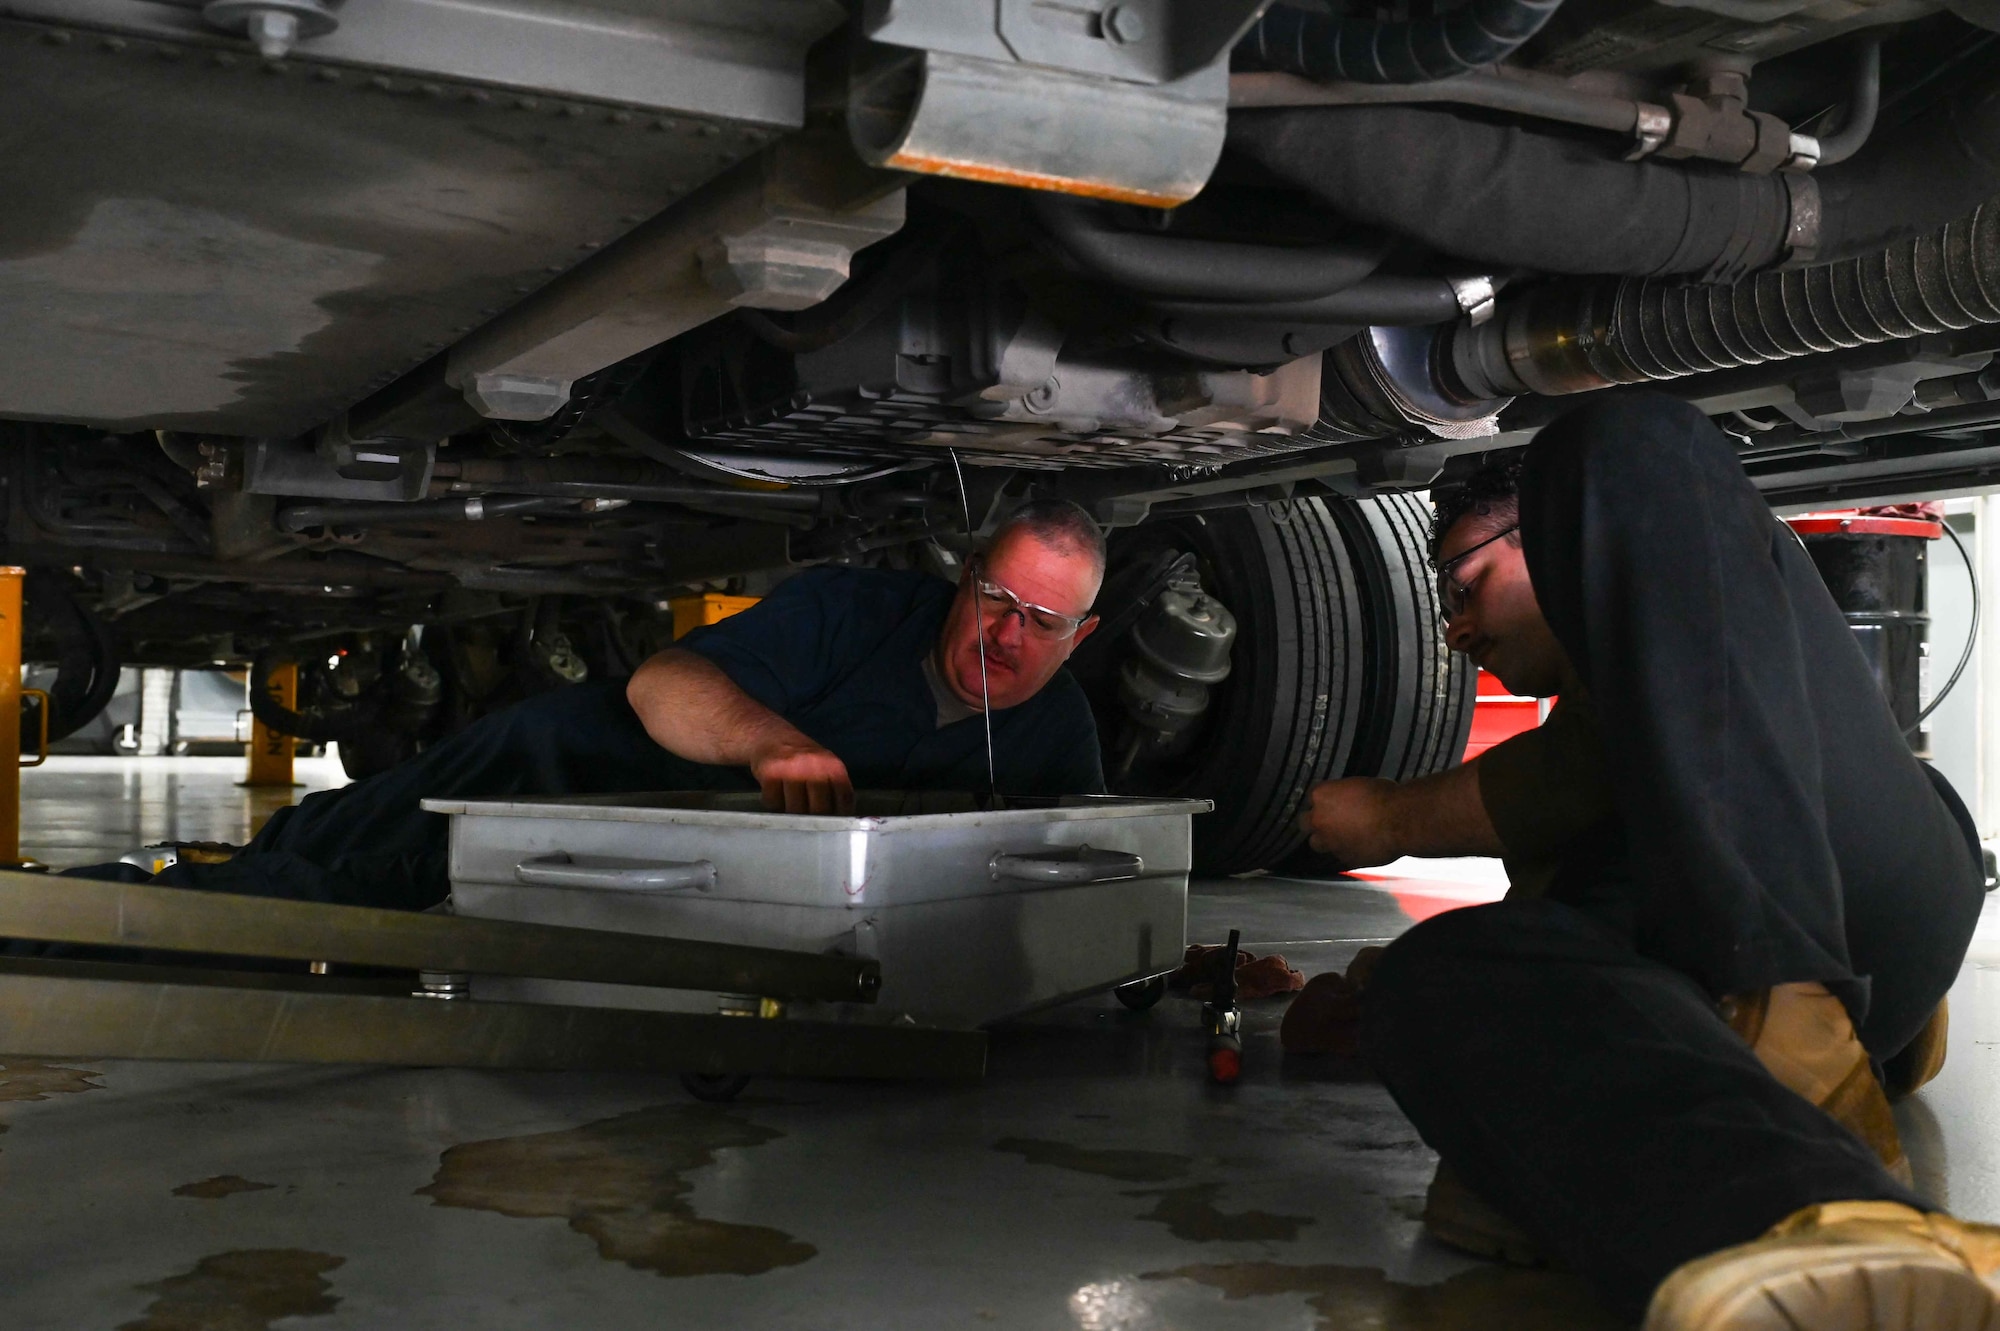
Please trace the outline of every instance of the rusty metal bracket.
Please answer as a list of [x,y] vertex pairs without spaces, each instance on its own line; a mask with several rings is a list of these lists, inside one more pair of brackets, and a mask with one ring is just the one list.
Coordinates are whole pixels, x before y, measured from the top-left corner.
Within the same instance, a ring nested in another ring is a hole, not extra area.
[[871,0],[862,23],[872,43],[861,48],[850,80],[848,126],[858,152],[877,166],[1160,207],[1173,207],[1199,192],[1219,157],[1226,125],[1229,47],[1263,9],[1262,0],[1177,4],[1164,0],[1090,0],[1057,6],[1037,0],[1000,0],[947,7],[919,0]]

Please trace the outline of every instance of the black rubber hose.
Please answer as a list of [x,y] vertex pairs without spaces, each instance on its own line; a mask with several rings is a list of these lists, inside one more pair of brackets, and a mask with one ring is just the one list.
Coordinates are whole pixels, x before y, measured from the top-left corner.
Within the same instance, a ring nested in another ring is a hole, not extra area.
[[1874,37],[1862,43],[1853,87],[1839,129],[1832,134],[1820,136],[1818,165],[1825,168],[1850,159],[1864,146],[1872,132],[1880,109],[1882,38]]
[[1996,74],[1885,133],[1875,133],[1862,150],[1844,164],[1813,173],[1821,193],[1823,219],[1817,257],[1823,261],[1862,255],[1967,215],[2000,192],[2000,74]]
[[1420,240],[1440,252],[1502,268],[1525,267],[1548,273],[1649,276],[1689,273],[1726,281],[1783,258],[1792,214],[1792,191],[1784,177],[1651,162],[1629,163],[1606,157],[1598,144],[1520,127],[1476,121],[1443,109],[1403,105],[1272,109],[1237,113],[1230,118],[1229,146],[1346,217]]
[[1315,80],[1400,84],[1445,79],[1495,63],[1511,54],[1542,28],[1558,8],[1562,0],[1465,0],[1441,13],[1410,19],[1392,20],[1313,13],[1280,4],[1265,14],[1238,44],[1238,53],[1259,67],[1298,74]]
[[1225,301],[1151,301],[1149,307],[1177,315],[1222,317],[1303,325],[1361,325],[1422,326],[1453,321],[1463,312],[1454,288],[1443,279],[1376,275],[1339,292],[1313,299],[1276,302]]
[[122,672],[115,641],[105,622],[79,604],[61,583],[59,572],[37,568],[28,575],[26,615],[32,627],[49,629],[56,641],[57,676],[47,689],[51,710],[48,733],[51,743],[66,738],[101,714],[115,693]]
[[289,648],[267,648],[253,660],[248,679],[248,697],[250,710],[256,719],[271,730],[311,742],[341,742],[355,736],[379,731],[383,721],[381,707],[370,703],[359,703],[332,713],[315,709],[300,711],[284,707],[271,693],[271,676],[278,668],[299,661],[299,651]]
[[1092,275],[1123,289],[1158,296],[1239,301],[1294,301],[1344,291],[1372,274],[1386,253],[1389,241],[1292,247],[1197,239],[1122,230],[1101,224],[1087,209],[1043,194],[1030,204],[1032,214],[1064,254]]
[[1812,258],[1827,261],[1866,254],[1965,216],[2000,191],[2000,75],[1995,75],[1886,133],[1874,133],[1852,159],[1802,178],[1790,173],[1756,176],[1715,167],[1612,160],[1590,143],[1515,126],[1485,124],[1442,109],[1402,105],[1293,108],[1237,113],[1228,127],[1230,147],[1354,220],[1411,237],[1459,258],[1551,273],[1645,277],[1688,275],[1729,282],[1786,258],[1791,242],[1796,200],[1817,189],[1820,220]]

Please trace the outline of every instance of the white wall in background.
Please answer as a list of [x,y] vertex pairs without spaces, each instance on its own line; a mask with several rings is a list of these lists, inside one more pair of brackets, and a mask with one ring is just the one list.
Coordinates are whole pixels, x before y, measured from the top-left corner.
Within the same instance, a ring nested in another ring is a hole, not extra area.
[[[2000,782],[1982,781],[1991,725],[2000,724],[2000,713],[1982,716],[1984,697],[2000,698],[2000,693],[1981,688],[1984,665],[1996,655],[1975,644],[1974,654],[1956,688],[1946,696],[1926,723],[1933,764],[1945,775],[1980,822],[1983,838],[2000,833],[2000,821],[1989,812],[1983,787],[2000,796]],[[1943,688],[1964,649],[1971,628],[1972,596],[1965,563],[1948,537],[1930,544],[1927,563],[1927,597],[1931,618],[1925,706]],[[1981,520],[1988,497],[1947,500],[1946,518],[1976,564],[1981,560],[1981,529],[1993,530]],[[1987,640],[1991,623],[1981,624],[1980,639]],[[1983,578],[1980,589],[2000,584]]]

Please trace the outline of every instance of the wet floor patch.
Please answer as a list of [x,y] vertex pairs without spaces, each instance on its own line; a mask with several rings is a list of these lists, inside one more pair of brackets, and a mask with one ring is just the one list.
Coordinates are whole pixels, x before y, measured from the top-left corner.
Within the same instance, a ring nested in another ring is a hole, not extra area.
[[171,1191],[175,1196],[208,1200],[218,1200],[238,1193],[269,1190],[273,1189],[276,1185],[248,1180],[237,1175],[224,1175],[177,1186]]
[[158,1295],[140,1318],[123,1324],[118,1331],[266,1331],[278,1319],[321,1316],[331,1313],[340,1301],[324,1276],[344,1264],[345,1258],[323,1253],[292,1249],[230,1251],[202,1258],[191,1271],[137,1288]]
[[784,1134],[705,1106],[665,1106],[644,1109],[568,1130],[461,1144],[445,1151],[432,1183],[417,1191],[438,1205],[490,1211],[516,1218],[556,1218],[593,1240],[601,1257],[666,1277],[730,1274],[749,1276],[811,1260],[818,1250],[774,1228],[717,1221],[697,1215],[685,1198],[693,1187],[684,1174],[715,1162],[717,1150],[753,1148]]
[[102,1088],[102,1073],[97,1070],[71,1067],[40,1061],[0,1055],[0,1102],[27,1102],[44,1100],[57,1095],[78,1093]]
[[1352,1331],[1355,1327],[1381,1331],[1617,1331],[1626,1325],[1606,1311],[1578,1278],[1568,1274],[1495,1265],[1470,1270],[1435,1285],[1406,1285],[1391,1281],[1379,1270],[1360,1267],[1249,1262],[1190,1266],[1144,1274],[1144,1280],[1186,1279],[1220,1291],[1229,1300],[1302,1293],[1317,1316],[1317,1331]]
[[1193,1165],[1189,1156],[1153,1151],[1084,1148],[1066,1143],[1020,1138],[1004,1138],[994,1144],[994,1150],[1020,1155],[1030,1163],[1050,1166],[1127,1182],[1164,1182],[1185,1176]]
[[1173,1236],[1192,1242],[1236,1241],[1295,1242],[1300,1227],[1314,1223],[1312,1218],[1269,1213],[1261,1211],[1223,1212],[1216,1203],[1223,1184],[1210,1182],[1164,1190],[1125,1192],[1126,1197],[1158,1197],[1155,1209],[1137,1218],[1166,1224]]
[[[0,1103],[44,1101],[58,1095],[74,1094],[102,1088],[102,1073],[92,1069],[78,1068],[9,1056],[0,1056]],[[0,1119],[0,1134],[7,1132],[10,1125]]]
[[[1314,1222],[1311,1217],[1282,1215],[1260,1211],[1224,1212],[1216,1203],[1224,1183],[1206,1182],[1165,1189],[1145,1189],[1121,1192],[1124,1197],[1157,1199],[1153,1208],[1135,1218],[1165,1224],[1174,1236],[1192,1242],[1232,1241],[1283,1242],[1296,1241],[1300,1227]],[[1087,1148],[1061,1142],[1008,1137],[995,1143],[995,1150],[1020,1155],[1032,1163],[1129,1182],[1164,1182],[1180,1179],[1193,1170],[1193,1158],[1172,1153],[1137,1150]]]

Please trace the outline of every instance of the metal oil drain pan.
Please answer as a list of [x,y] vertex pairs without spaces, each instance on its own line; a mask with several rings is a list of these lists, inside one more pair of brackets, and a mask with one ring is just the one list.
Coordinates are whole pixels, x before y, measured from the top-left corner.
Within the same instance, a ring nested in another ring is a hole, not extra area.
[[[964,792],[861,791],[853,816],[790,815],[766,811],[754,792],[682,792],[504,800],[430,800],[423,807],[451,815],[452,909],[460,915],[874,958],[882,962],[883,986],[876,1005],[793,1004],[794,1012],[838,1019],[974,1026],[1170,969],[1184,950],[1191,815],[1208,810],[1207,801],[1081,796],[1039,800],[1009,798],[997,809]],[[706,1011],[741,1007],[736,998],[578,981],[472,977],[475,998]]]

